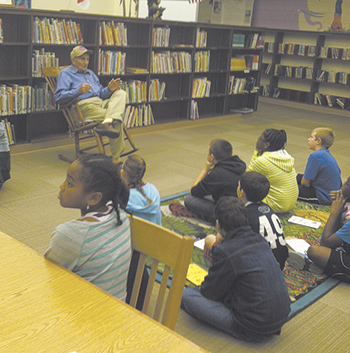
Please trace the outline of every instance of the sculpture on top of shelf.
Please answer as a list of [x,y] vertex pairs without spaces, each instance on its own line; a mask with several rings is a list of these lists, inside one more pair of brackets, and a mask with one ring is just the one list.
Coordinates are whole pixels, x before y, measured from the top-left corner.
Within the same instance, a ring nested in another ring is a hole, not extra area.
[[164,7],[160,7],[160,4],[161,0],[147,0],[149,14],[148,12],[148,18],[157,19],[161,19],[163,13],[165,9]]

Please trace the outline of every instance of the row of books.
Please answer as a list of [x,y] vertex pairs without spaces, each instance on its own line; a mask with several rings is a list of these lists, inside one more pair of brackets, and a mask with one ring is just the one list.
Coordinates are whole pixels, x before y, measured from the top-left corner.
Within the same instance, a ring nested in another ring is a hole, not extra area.
[[52,44],[83,44],[83,39],[80,27],[80,24],[75,22],[76,21],[61,19],[48,18],[46,17],[41,19],[36,17],[33,22],[33,43]]
[[259,55],[244,55],[244,57],[246,65],[246,69],[253,70],[258,70],[259,68]]
[[55,53],[56,52],[45,52],[45,48],[41,48],[43,49],[33,51],[32,62],[32,76],[35,77],[41,77],[43,76],[42,69],[45,67],[58,67],[59,65],[59,58],[56,58]]
[[209,97],[210,95],[211,81],[210,81],[205,77],[201,77],[203,78],[197,78],[193,80],[192,93],[192,98],[198,98]]
[[98,74],[101,75],[105,74],[106,75],[114,75],[125,74],[126,60],[126,53],[118,51],[106,51],[99,49]]
[[233,36],[232,47],[235,48],[244,48],[259,49],[264,47],[264,36],[257,33],[247,35],[239,33],[234,33]]
[[152,46],[155,47],[169,47],[170,33],[170,28],[167,26],[163,27],[157,27],[153,28],[152,37]]
[[340,48],[324,47],[320,47],[319,50],[319,57],[322,58],[340,59],[345,60],[350,60],[350,48]]
[[[283,54],[294,55],[305,56],[314,57],[316,54],[316,46],[314,45],[295,44],[293,43],[279,43],[278,48],[278,53]],[[269,52],[273,52],[273,50]]]
[[150,125],[155,124],[153,113],[150,105],[148,104],[143,104],[136,106],[132,105],[128,105],[126,109],[124,114],[123,121],[127,128],[147,126]]
[[194,58],[195,72],[207,72],[209,71],[210,61],[210,51],[198,51],[197,53],[196,51]]
[[[305,67],[302,66],[296,67],[291,66],[278,64],[274,66],[273,74],[276,76],[281,76],[298,78],[309,79],[311,80],[313,75],[313,68]],[[272,65],[268,64],[265,70],[265,73],[269,74],[271,71]]]
[[147,83],[146,81],[134,80],[129,80],[127,81],[123,81],[122,84],[122,88],[127,94],[127,101],[126,99],[127,104],[132,103],[139,103],[146,102],[147,100]]
[[152,79],[150,80],[149,91],[149,101],[159,101],[165,99],[165,95],[166,83],[164,82],[162,82],[158,79]]
[[245,87],[247,82],[247,79],[245,78],[236,78],[236,77],[232,75],[229,77],[228,90],[228,94],[230,95],[242,93],[245,91]]
[[190,53],[184,52],[172,52],[168,51],[162,52],[156,52],[152,51],[151,56],[151,73],[172,73],[187,72],[191,72],[192,68],[191,62],[192,58]]
[[345,109],[345,105],[346,101],[345,98],[340,97],[336,97],[328,94],[315,93],[314,98],[314,104],[323,105],[327,105],[331,107],[337,106],[343,109]]
[[[9,145],[12,145],[16,143],[14,125],[9,122],[6,118],[3,118],[0,122],[1,126],[0,127],[0,131],[3,131],[5,134]],[[6,142],[6,141],[7,140],[3,141]]]
[[127,28],[125,24],[121,22],[107,21],[103,21],[100,23],[99,32],[100,36],[99,37],[99,45],[105,45],[126,46],[127,44]]
[[190,119],[192,120],[199,119],[199,114],[198,105],[197,101],[193,100],[191,100],[190,115]]
[[24,86],[16,84],[0,85],[0,115],[2,116],[22,114],[38,111],[55,110],[56,106],[53,95],[49,89],[47,82],[42,82],[33,87],[29,86]]
[[350,74],[343,72],[328,71],[322,70],[317,70],[316,80],[320,82],[336,83],[348,85]]
[[207,45],[207,31],[197,28],[196,37],[196,42],[195,46],[198,48],[205,48]]

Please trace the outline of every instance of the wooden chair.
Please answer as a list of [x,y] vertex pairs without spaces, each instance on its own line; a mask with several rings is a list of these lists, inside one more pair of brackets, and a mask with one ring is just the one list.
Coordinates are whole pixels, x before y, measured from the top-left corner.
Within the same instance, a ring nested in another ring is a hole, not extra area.
[[[100,123],[94,122],[86,122],[83,116],[79,106],[77,103],[78,100],[74,100],[68,104],[62,105],[61,103],[60,107],[65,117],[69,127],[70,132],[74,134],[75,144],[75,155],[77,159],[81,154],[97,148],[98,152],[105,154],[105,147],[109,142],[104,142],[103,137],[96,132],[95,127]],[[62,66],[58,67],[46,67],[42,69],[46,80],[47,81],[52,92],[55,92],[57,85],[57,79],[59,72],[68,66]],[[129,149],[120,156],[122,157],[131,154],[138,150],[135,145],[135,144],[127,130],[124,123],[123,124],[124,140],[129,143]],[[88,139],[94,139],[94,143],[86,147],[81,147],[80,142]],[[65,160],[67,159],[60,155],[60,158]]]
[[[146,258],[149,255],[152,259],[152,265],[143,306],[141,311],[158,321],[174,331],[188,268],[191,258],[193,249],[194,239],[187,236],[181,236],[165,228],[144,220],[134,216],[130,218],[131,229],[132,249],[136,251],[140,252],[140,256],[137,269],[130,301],[130,305],[134,307],[136,306],[139,291]],[[149,305],[159,262],[165,265],[153,315],[149,314]],[[170,288],[166,299],[164,302],[169,277],[169,273],[172,268],[173,271]],[[163,314],[161,319],[161,313]]]

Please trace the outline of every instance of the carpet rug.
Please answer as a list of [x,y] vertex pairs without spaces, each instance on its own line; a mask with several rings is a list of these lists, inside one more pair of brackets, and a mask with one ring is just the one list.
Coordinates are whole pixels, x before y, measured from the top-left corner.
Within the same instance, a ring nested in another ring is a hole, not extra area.
[[[340,282],[328,277],[323,271],[313,264],[308,262],[301,256],[290,249],[290,254],[283,271],[283,275],[287,285],[292,303],[291,308],[290,318],[294,316],[299,312],[303,310],[335,287]],[[294,208],[289,212],[277,214],[281,221],[286,239],[291,238],[296,238],[303,239],[311,245],[318,245],[318,240],[322,233],[323,228],[328,218],[330,210],[330,206],[318,205],[314,205],[302,202],[297,202]],[[199,240],[209,234],[216,234],[217,232],[215,227],[195,217],[183,207],[183,200],[188,191],[168,197],[163,198],[161,202],[162,220],[162,225],[166,228],[171,230],[181,235],[187,235]],[[191,262],[206,270],[210,267],[210,262],[203,254],[204,251],[194,246]],[[293,215],[321,222],[321,226],[317,229],[310,228],[305,226],[290,223],[288,220]],[[186,281],[186,286],[196,286],[190,282]],[[162,273],[162,266],[160,263],[159,272]]]

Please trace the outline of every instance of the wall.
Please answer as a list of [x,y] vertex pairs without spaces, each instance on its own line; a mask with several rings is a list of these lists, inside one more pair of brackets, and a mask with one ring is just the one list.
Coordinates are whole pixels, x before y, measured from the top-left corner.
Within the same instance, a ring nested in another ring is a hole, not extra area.
[[[88,9],[84,10],[77,5],[77,0],[32,0],[32,9],[38,9],[54,11],[66,10],[73,11],[81,13],[85,13],[107,15],[123,16],[123,9],[122,5],[119,5],[120,0],[90,0],[90,5]],[[132,2],[132,13],[135,17],[135,9],[134,2]],[[129,0],[126,0],[127,15],[129,12]]]
[[256,0],[254,6],[252,22],[252,26],[257,27],[264,27],[278,29],[302,30],[315,31],[350,32],[350,1],[334,0]]

